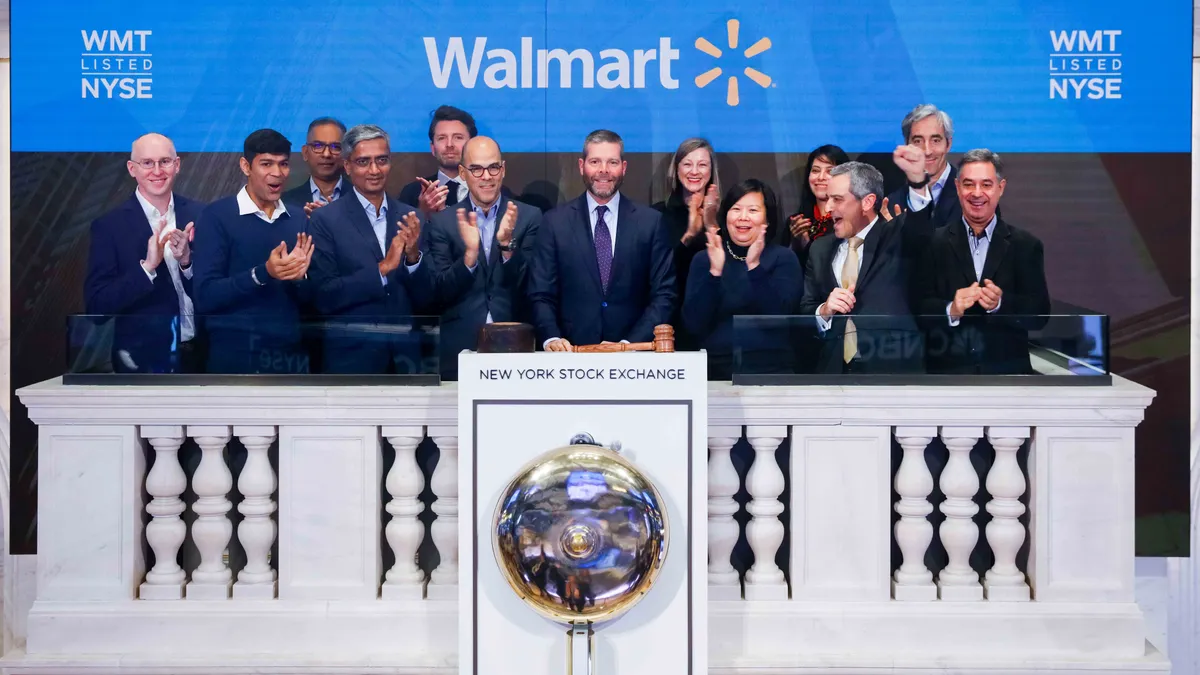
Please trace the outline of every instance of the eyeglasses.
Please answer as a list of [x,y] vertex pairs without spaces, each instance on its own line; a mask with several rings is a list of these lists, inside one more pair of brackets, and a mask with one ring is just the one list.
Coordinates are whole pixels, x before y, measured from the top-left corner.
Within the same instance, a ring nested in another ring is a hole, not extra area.
[[157,160],[152,159],[134,160],[134,162],[147,171],[153,171],[156,167],[164,170],[168,169],[174,165],[178,158],[161,158]]
[[466,168],[473,177],[480,178],[483,176],[485,169],[489,176],[497,176],[503,168],[502,162],[484,167],[476,165],[472,165]]
[[390,163],[390,157],[386,155],[375,157],[360,157],[353,160],[354,163],[361,168],[367,168],[373,162],[379,167],[387,167]]
[[337,155],[342,153],[342,144],[337,142],[331,143],[325,143],[318,141],[314,141],[306,144],[314,151],[319,154],[324,152],[327,148],[332,154]]

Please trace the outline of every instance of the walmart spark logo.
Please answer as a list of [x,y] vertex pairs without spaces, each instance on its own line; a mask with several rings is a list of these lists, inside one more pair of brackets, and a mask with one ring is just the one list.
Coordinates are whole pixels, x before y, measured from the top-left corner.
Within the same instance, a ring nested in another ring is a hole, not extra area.
[[[728,77],[726,102],[730,107],[739,105],[739,95],[738,78],[736,74]],[[694,78],[697,87],[704,88],[722,75],[723,71],[718,65]],[[735,51],[738,47],[740,23],[737,19],[730,19],[727,23],[728,48]],[[695,47],[702,52],[718,59],[722,58],[724,52],[702,36],[696,40]],[[769,87],[772,81],[769,76],[751,67],[746,67],[743,72],[748,78],[763,88]],[[750,58],[769,50],[772,45],[769,38],[763,37],[744,51],[744,57]]]

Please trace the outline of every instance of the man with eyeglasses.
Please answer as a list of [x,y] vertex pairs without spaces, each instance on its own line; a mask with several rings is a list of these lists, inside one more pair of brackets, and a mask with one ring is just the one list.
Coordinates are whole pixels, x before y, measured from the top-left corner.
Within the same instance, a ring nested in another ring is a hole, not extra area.
[[114,321],[113,369],[117,372],[176,372],[197,367],[193,345],[196,332],[192,293],[192,249],[193,227],[205,205],[173,193],[173,186],[182,165],[170,138],[151,132],[134,141],[126,168],[138,185],[132,195],[116,209],[93,221],[84,296],[87,314],[118,316]]
[[341,155],[342,149],[342,139],[346,131],[345,125],[333,117],[319,117],[311,122],[308,128],[306,142],[301,151],[302,157],[309,169],[310,179],[283,194],[284,203],[304,205],[306,214],[337,199],[349,192],[349,185],[343,178]]
[[324,340],[324,369],[330,373],[373,374],[422,372],[416,334],[404,332],[410,326],[414,308],[425,308],[432,300],[432,276],[421,255],[422,223],[416,209],[386,196],[385,189],[391,166],[389,136],[378,126],[366,124],[352,127],[343,138],[343,166],[352,188],[346,197],[313,211],[309,228],[317,251],[309,274],[315,286],[315,305],[321,314],[336,318]]
[[478,330],[487,323],[528,320],[528,307],[524,300],[530,261],[542,216],[539,209],[502,194],[505,166],[499,145],[492,138],[477,136],[466,142],[458,172],[469,188],[468,199],[456,206],[434,214],[429,223],[429,256],[434,278],[435,294],[441,311],[440,350],[440,368],[443,379],[457,380],[457,355],[464,349],[476,349]]

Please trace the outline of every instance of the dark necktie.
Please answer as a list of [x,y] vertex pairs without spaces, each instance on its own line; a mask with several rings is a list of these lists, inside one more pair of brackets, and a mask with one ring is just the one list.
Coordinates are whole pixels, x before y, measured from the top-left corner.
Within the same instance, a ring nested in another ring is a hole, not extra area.
[[610,230],[604,218],[608,208],[601,204],[597,209],[597,217],[594,235],[594,242],[603,293],[607,294],[611,273],[613,256],[612,251],[612,240]]
[[458,200],[458,191],[459,183],[455,180],[450,180],[445,185],[448,189],[446,201],[446,206],[457,204]]

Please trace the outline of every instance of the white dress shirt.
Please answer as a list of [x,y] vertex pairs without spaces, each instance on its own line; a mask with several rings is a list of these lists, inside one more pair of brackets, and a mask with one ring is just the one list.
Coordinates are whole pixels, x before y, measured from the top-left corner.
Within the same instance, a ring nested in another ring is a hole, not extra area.
[[[388,211],[386,196],[377,211],[374,205],[355,188],[353,192],[364,209],[371,224],[382,254],[386,257],[387,253],[387,245],[385,241],[387,225]],[[420,252],[416,263],[409,265],[404,261],[406,267],[410,273],[416,272],[421,262]],[[388,282],[386,276],[380,275],[382,285],[387,286]]]
[[[832,268],[838,287],[842,287],[842,269],[848,256],[849,248],[848,239],[842,239],[832,260]],[[862,230],[853,236],[863,240],[858,257],[858,266],[861,271],[865,250],[865,241],[870,231],[877,222],[879,217],[877,216]],[[820,312],[825,303],[821,303],[815,314],[818,326],[822,332],[829,330],[832,325],[832,316],[828,320],[820,316]]]
[[245,215],[254,214],[267,223],[273,223],[283,215],[287,213],[286,208],[282,200],[277,200],[272,215],[268,216],[253,200],[249,195],[247,187],[245,185],[237,194],[237,201],[240,215]]
[[[168,244],[164,249],[164,259],[179,301],[181,342],[191,341],[195,337],[194,303],[184,290],[183,279],[192,279],[193,270],[191,266],[183,270]],[[143,196],[139,190],[135,190],[135,194],[153,231],[159,233],[177,228],[173,195],[172,193],[165,215],[161,212]],[[145,272],[152,282],[156,279],[157,273],[155,269]]]
[[[950,172],[950,165],[948,162],[937,179],[928,186],[933,202],[937,202],[945,185],[948,180]],[[921,191],[916,190],[910,186],[908,198],[910,209],[914,211],[921,211],[931,201],[930,198],[924,196]]]
[[[605,222],[609,228],[612,252],[615,259],[615,249],[617,237],[618,213],[621,194],[616,191],[606,205]],[[590,192],[585,192],[589,211],[589,219],[592,236],[594,241],[598,215],[597,207],[601,205],[594,198]]]
[[437,182],[439,186],[444,186],[452,180],[456,181],[457,187],[457,191],[455,197],[455,203],[461,202],[465,199],[469,191],[461,174],[458,178],[451,178],[440,170],[437,172]]

